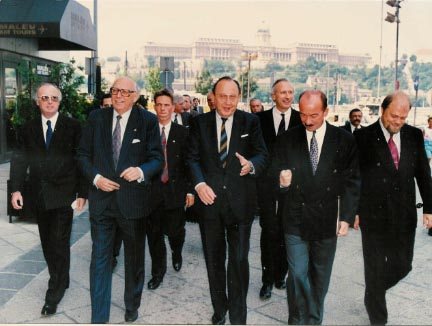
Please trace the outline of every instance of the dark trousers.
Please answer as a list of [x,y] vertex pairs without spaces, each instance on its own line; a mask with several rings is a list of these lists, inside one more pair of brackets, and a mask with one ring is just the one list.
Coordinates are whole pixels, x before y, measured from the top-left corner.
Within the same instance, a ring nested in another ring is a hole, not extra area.
[[161,204],[152,212],[147,221],[147,233],[149,249],[152,261],[152,266],[151,271],[153,277],[163,278],[166,272],[167,266],[167,252],[165,242],[165,235],[167,235],[173,256],[181,254],[185,239],[185,216],[183,208],[169,209],[165,209],[163,204]]
[[112,274],[112,267],[113,251],[116,228],[120,229],[124,241],[125,277],[125,287],[124,298],[126,310],[136,310],[140,305],[141,298],[144,282],[144,265],[145,243],[145,218],[137,219],[128,219],[122,216],[114,203],[100,215],[91,214],[90,218],[91,226],[91,234],[93,243],[90,270],[90,290],[92,310],[91,323],[105,323],[109,321],[111,298]]
[[[217,219],[204,219],[202,223],[204,234],[206,264],[209,282],[211,299],[214,311],[219,316],[224,316],[228,310],[231,324],[246,324],[247,314],[247,307],[246,303],[249,281],[249,264],[248,260],[249,244],[252,223],[238,224],[226,224],[225,214],[232,214],[228,207],[223,207]],[[226,244],[228,244],[228,265],[225,269],[226,259]],[[228,296],[226,290],[228,287]]]
[[285,234],[287,255],[289,270],[287,286],[287,293],[289,316],[288,324],[303,324],[318,325],[322,323],[324,310],[324,300],[328,290],[336,248],[337,237],[322,240],[308,241],[303,241],[299,235]]
[[382,234],[372,233],[362,230],[362,241],[364,262],[365,274],[365,295],[364,300],[371,324],[386,324],[388,316],[385,294],[387,290],[395,285],[411,271],[412,267],[413,253],[415,237],[415,231],[400,233],[397,235],[388,233]]
[[277,215],[276,208],[276,200],[269,200],[269,202],[263,203],[260,204],[260,217],[261,235],[260,239],[262,274],[262,282],[268,284],[273,284],[277,281],[281,281],[285,279],[288,268],[286,257],[285,243],[281,218]]
[[48,284],[48,289],[45,298],[46,303],[54,304],[58,304],[63,297],[65,291],[69,286],[70,252],[70,240],[73,217],[73,210],[69,207],[65,207],[47,210],[40,208],[36,208],[37,220],[40,238],[44,256],[47,263],[50,277]]

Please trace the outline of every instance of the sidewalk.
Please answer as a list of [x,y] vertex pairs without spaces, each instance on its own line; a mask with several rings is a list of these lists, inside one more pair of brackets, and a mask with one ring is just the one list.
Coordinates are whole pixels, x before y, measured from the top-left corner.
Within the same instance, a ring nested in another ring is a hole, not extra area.
[[[51,317],[41,317],[40,313],[48,280],[48,273],[40,247],[36,223],[18,219],[9,225],[6,213],[6,180],[8,176],[9,164],[2,164],[0,168],[0,249],[2,253],[0,260],[0,323],[64,324],[90,323],[89,269],[91,250],[91,241],[89,232],[88,211],[74,218],[71,263],[71,284],[58,308],[57,314]],[[180,272],[175,272],[171,265],[171,259],[168,254],[168,271],[161,286],[156,291],[144,290],[138,320],[134,324],[209,324],[212,313],[208,284],[198,225],[187,223],[186,241],[183,253],[183,266]],[[369,324],[363,303],[364,281],[360,232],[351,232],[349,237],[339,239],[329,292],[326,299],[324,325],[356,325]],[[432,260],[431,245],[432,238],[419,226],[417,233],[413,270],[409,276],[388,292],[389,324],[408,325],[423,325],[432,324],[432,281],[431,264]],[[248,324],[286,324],[288,319],[286,295],[285,291],[274,289],[271,300],[261,301],[258,295],[261,285],[260,248],[259,244],[260,232],[259,221],[255,221],[252,230],[250,256],[250,283],[248,297]],[[123,300],[124,276],[123,253],[120,258],[113,276],[113,285],[110,323],[124,323],[124,304]],[[146,284],[150,278],[150,266],[148,250],[146,256]]]

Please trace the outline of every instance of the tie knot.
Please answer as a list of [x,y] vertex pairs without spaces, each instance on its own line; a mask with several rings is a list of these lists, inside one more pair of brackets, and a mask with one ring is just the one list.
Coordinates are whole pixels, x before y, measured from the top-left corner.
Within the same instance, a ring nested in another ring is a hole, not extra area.
[[119,120],[123,117],[121,115],[117,115],[117,118],[116,116],[117,121],[121,121]]
[[284,119],[285,113],[281,113],[282,119]]
[[51,127],[51,121],[49,120],[48,119],[46,123],[48,127]]
[[227,118],[221,118],[222,120],[222,124],[225,124],[227,120]]

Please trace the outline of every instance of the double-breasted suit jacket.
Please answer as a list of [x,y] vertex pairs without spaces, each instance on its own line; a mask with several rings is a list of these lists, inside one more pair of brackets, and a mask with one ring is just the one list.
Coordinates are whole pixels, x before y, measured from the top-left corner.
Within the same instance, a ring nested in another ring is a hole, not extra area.
[[[116,169],[113,161],[112,134],[113,108],[96,110],[90,114],[87,126],[84,130],[78,154],[78,158],[81,168],[88,180],[92,183],[97,173],[120,184],[120,190],[112,192],[105,192],[92,186],[89,193],[89,207],[90,213],[100,215],[114,198],[117,202],[118,207],[124,218],[141,218],[147,216],[151,210],[149,200],[151,179],[159,172],[163,164],[163,157],[157,120],[155,115],[145,110],[133,106],[124,134],[118,163]],[[121,172],[130,167],[140,167],[144,174],[144,182],[129,182],[120,177]]]
[[77,196],[83,198],[87,198],[88,184],[79,172],[77,162],[75,157],[81,134],[81,127],[78,121],[60,114],[59,114],[50,144],[49,148],[46,150],[42,126],[42,120],[40,116],[30,121],[21,128],[18,134],[18,148],[14,153],[12,158],[10,174],[11,180],[11,192],[22,191],[28,167],[32,195],[36,201],[43,201],[43,209],[53,209],[70,206]]
[[[236,110],[233,117],[233,122],[228,154],[225,169],[220,161],[218,150],[218,142],[216,120],[216,112],[214,111],[199,115],[192,120],[190,131],[188,155],[187,159],[192,176],[193,187],[202,181],[212,188],[216,195],[226,190],[228,200],[233,213],[232,222],[241,222],[246,223],[252,220],[255,209],[256,189],[256,181],[254,177],[259,175],[265,168],[268,156],[266,147],[262,138],[261,131],[258,118],[254,115],[242,111]],[[214,204],[206,206],[199,200],[197,204],[200,205],[201,217],[205,219],[216,219],[219,211],[219,202],[217,197]],[[240,176],[241,166],[239,160],[234,154],[237,152],[253,163],[255,170],[255,175]]]
[[[292,182],[284,197],[284,204],[282,215],[285,233],[289,233],[290,226],[298,226],[302,238],[306,240],[320,240],[336,236],[337,218],[348,223],[352,224],[357,210],[360,193],[360,180],[356,142],[353,136],[338,128],[327,123],[326,131],[316,172],[313,176],[305,126],[299,126],[287,131],[278,138],[274,148],[274,160],[272,166],[272,172],[278,176],[281,170],[290,169],[292,173]],[[340,204],[338,207],[338,198],[340,198]]]

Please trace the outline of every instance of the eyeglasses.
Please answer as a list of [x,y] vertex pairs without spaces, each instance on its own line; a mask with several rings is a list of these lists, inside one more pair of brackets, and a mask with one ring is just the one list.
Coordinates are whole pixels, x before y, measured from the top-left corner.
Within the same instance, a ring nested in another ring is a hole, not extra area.
[[58,96],[50,96],[45,95],[37,97],[43,102],[47,102],[51,100],[53,102],[58,102],[60,101],[60,97]]
[[110,94],[113,95],[117,95],[120,91],[121,96],[126,97],[130,97],[131,94],[137,92],[135,91],[124,89],[120,89],[112,87],[110,89]]

